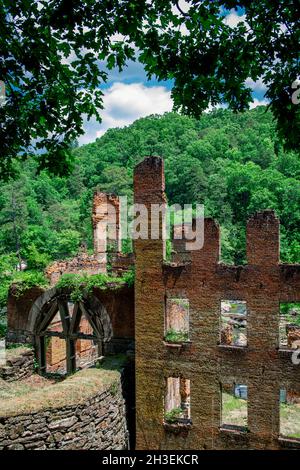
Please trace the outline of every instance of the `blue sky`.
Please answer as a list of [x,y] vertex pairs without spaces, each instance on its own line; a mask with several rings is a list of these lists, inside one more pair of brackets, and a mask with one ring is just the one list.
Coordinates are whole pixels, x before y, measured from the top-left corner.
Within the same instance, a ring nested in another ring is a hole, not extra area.
[[[130,124],[139,118],[147,116],[151,114],[161,114],[172,110],[171,89],[172,85],[172,81],[160,82],[154,79],[148,81],[142,64],[137,61],[136,62],[130,61],[125,69],[121,73],[116,69],[109,71],[108,81],[106,85],[102,87],[104,94],[103,100],[104,104],[104,108],[101,113],[102,119],[102,123],[97,123],[95,119],[84,122],[85,134],[79,138],[79,144],[86,144],[94,141],[97,137],[101,137],[109,128],[122,127]],[[253,97],[254,101],[250,107],[266,104],[264,97],[266,89],[263,83],[259,79],[256,83],[249,79],[246,83],[253,91]],[[243,10],[236,11],[232,10],[227,12],[224,21],[233,28],[240,21],[244,21]],[[181,7],[184,8],[187,3],[181,0]]]

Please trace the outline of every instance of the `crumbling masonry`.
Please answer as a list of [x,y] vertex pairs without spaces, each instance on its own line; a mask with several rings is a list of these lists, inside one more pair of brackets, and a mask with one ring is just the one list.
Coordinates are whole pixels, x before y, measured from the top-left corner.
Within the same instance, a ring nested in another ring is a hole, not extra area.
[[63,273],[85,273],[89,275],[103,273],[107,273],[108,255],[109,252],[112,270],[117,274],[121,274],[128,269],[129,266],[133,264],[133,259],[132,255],[123,255],[121,252],[121,235],[120,212],[120,206],[119,197],[113,194],[107,194],[96,190],[93,197],[92,214],[92,221],[94,248],[93,254],[89,255],[86,250],[86,246],[82,245],[80,252],[76,257],[70,260],[63,260],[54,262],[46,269],[46,273],[51,285],[55,285]]
[[[165,261],[165,242],[160,235],[165,222],[161,216],[159,239],[136,240],[134,250],[136,274],[135,287],[122,286],[117,289],[112,285],[104,289],[95,288],[89,301],[92,320],[106,323],[108,333],[103,353],[125,352],[135,337],[136,349],[136,449],[278,449],[284,447],[300,448],[300,439],[283,438],[279,433],[280,390],[284,388],[297,397],[300,393],[300,366],[291,361],[293,350],[279,346],[279,302],[300,302],[300,266],[279,263],[279,221],[271,210],[253,215],[247,225],[247,264],[243,266],[228,266],[220,262],[220,232],[218,224],[212,218],[204,219],[204,245],[200,250],[185,251],[185,240],[174,240],[175,254],[170,262]],[[8,303],[8,340],[12,342],[34,342],[39,336],[37,329],[51,313],[50,308],[56,301],[63,308],[70,293],[54,288],[46,291],[35,286],[18,298],[12,288]],[[102,233],[113,231],[111,214],[99,206],[107,200],[116,210],[116,232],[120,233],[118,197],[95,193],[93,206],[94,254],[90,257],[84,251],[73,260],[52,265],[47,272],[53,286],[63,272],[82,272],[93,273],[106,272],[107,256],[107,244]],[[147,205],[166,203],[163,161],[157,157],[148,157],[136,167],[134,177],[135,202]],[[222,409],[222,390],[229,391],[232,383],[247,385],[248,423],[244,429],[234,426],[224,426],[221,420]],[[221,334],[221,302],[225,300],[234,300],[246,303],[247,319],[247,341],[230,345],[231,331]],[[114,245],[115,254],[112,265],[115,272],[123,272],[133,263],[133,256],[122,256],[119,243]],[[165,329],[172,327],[185,330],[182,341],[167,341]],[[182,419],[172,422],[166,420],[166,402],[171,404],[169,409],[183,408]],[[69,341],[75,340],[68,328],[61,336]],[[173,304],[171,316],[166,320],[167,306]],[[134,381],[130,378],[131,396],[134,396]],[[149,217],[149,234],[152,227]],[[77,334],[76,340],[83,339]]]
[[[157,240],[135,240],[135,260],[136,272],[135,295],[136,383],[136,401],[137,449],[278,449],[284,446],[300,447],[299,440],[279,438],[279,392],[281,387],[300,392],[300,365],[294,365],[291,360],[292,351],[279,349],[279,302],[300,302],[300,265],[290,265],[279,262],[279,221],[271,210],[254,215],[247,223],[247,264],[243,266],[230,266],[220,263],[220,232],[218,224],[210,218],[204,220],[204,248],[177,256],[177,263],[164,262],[164,242],[161,237]],[[136,167],[134,179],[135,202],[148,206],[152,203],[160,204],[165,202],[165,189],[163,161],[157,157],[148,157]],[[247,346],[220,345],[220,305],[222,299],[237,299],[247,301]],[[248,385],[248,428],[244,430],[221,427],[221,386],[233,381]],[[164,422],[164,405],[167,383],[170,377],[178,377],[190,381],[190,420],[182,423],[168,424]],[[189,299],[189,340],[176,348],[164,341],[165,311],[168,298]]]

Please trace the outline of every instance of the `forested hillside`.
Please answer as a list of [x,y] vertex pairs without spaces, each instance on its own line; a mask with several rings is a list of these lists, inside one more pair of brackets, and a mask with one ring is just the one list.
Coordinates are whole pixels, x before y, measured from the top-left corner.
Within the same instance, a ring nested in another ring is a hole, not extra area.
[[[205,204],[205,213],[216,218],[222,226],[223,260],[228,263],[243,263],[245,256],[245,223],[250,214],[260,209],[273,208],[281,219],[281,259],[290,262],[300,262],[300,162],[298,153],[284,152],[277,140],[271,114],[266,112],[266,108],[260,107],[242,114],[234,114],[227,110],[220,110],[204,115],[198,120],[172,113],[140,119],[125,129],[111,129],[93,143],[74,150],[75,164],[73,174],[67,178],[54,177],[45,172],[37,175],[35,161],[28,161],[19,169],[20,175],[18,179],[9,183],[1,183],[0,202],[0,277],[2,288],[15,276],[21,276],[14,271],[19,259],[25,260],[29,270],[41,271],[50,260],[75,256],[81,241],[87,241],[91,249],[92,243],[90,216],[93,190],[97,188],[132,198],[132,178],[134,165],[146,155],[161,155],[165,160],[167,195],[170,203],[187,203],[196,202]],[[3,289],[2,301],[6,295]]]

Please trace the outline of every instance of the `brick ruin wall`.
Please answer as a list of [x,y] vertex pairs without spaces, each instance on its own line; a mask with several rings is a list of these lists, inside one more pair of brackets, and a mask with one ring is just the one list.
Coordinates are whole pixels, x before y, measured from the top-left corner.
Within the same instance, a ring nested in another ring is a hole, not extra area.
[[103,265],[100,266],[98,261],[95,255],[89,255],[82,253],[77,256],[71,260],[66,260],[56,261],[47,267],[45,271],[46,276],[51,286],[55,285],[59,280],[62,274],[76,274],[85,273],[89,275],[92,275],[106,272]]
[[134,262],[132,254],[127,255],[121,254],[121,235],[120,212],[120,206],[119,197],[113,194],[107,194],[96,190],[93,197],[92,214],[92,220],[94,253],[91,255],[88,254],[84,245],[82,246],[79,254],[74,259],[56,261],[47,267],[45,272],[51,286],[55,285],[63,273],[73,274],[84,273],[90,275],[107,272],[108,261],[110,261],[112,272],[117,275],[122,275]]
[[121,381],[119,381],[116,388],[100,391],[83,403],[25,414],[9,416],[0,416],[0,450],[74,450],[79,449],[88,450],[120,450],[128,448],[128,436],[125,405],[122,389]]
[[[106,353],[125,353],[134,341],[134,287],[125,286],[109,286],[105,289],[95,288],[92,294],[96,297],[106,310],[110,319],[113,334],[110,342],[105,345]],[[31,309],[35,303],[45,292],[49,293],[49,302],[55,293],[56,288],[46,291],[42,288],[38,287],[34,287],[26,291],[21,295],[16,295],[14,285],[9,292],[7,312],[8,329],[6,338],[8,343],[22,343],[35,344],[35,340],[32,328],[29,321]],[[58,366],[65,361],[65,342],[56,337],[56,346],[50,347],[48,355],[48,365]],[[90,341],[78,339],[77,342],[77,352],[82,357],[89,354],[92,346]],[[87,322],[82,326],[87,334],[91,326]],[[56,327],[60,327],[59,321]],[[86,347],[87,342],[89,347]]]
[[[136,407],[137,449],[277,449],[294,443],[279,439],[279,392],[282,387],[300,393],[300,366],[292,364],[290,351],[279,350],[279,302],[300,302],[300,266],[281,263],[279,257],[279,221],[271,210],[254,215],[247,223],[247,264],[242,266],[229,266],[220,262],[220,228],[213,219],[204,219],[204,248],[189,252],[172,264],[164,262],[164,240],[135,240],[136,273],[135,294],[136,382]],[[248,385],[248,433],[228,430],[220,428],[221,400],[220,384],[226,384],[232,381]],[[238,348],[219,344],[221,299],[237,299],[247,301],[247,346]],[[152,204],[165,202],[163,161],[157,157],[149,157],[136,167],[134,179],[135,191],[135,203]],[[190,380],[191,425],[171,428],[164,424],[164,402],[167,377],[182,377]],[[164,342],[165,308],[167,298],[183,298],[189,300],[190,342],[180,348],[169,348]],[[294,445],[300,448],[298,440]]]

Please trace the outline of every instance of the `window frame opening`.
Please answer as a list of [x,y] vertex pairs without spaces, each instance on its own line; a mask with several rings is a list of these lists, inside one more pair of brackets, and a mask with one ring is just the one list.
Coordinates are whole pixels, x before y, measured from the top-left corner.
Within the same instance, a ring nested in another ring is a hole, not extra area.
[[182,426],[189,426],[192,424],[191,415],[191,380],[180,376],[170,376],[165,378],[164,414],[164,420],[163,418],[164,425],[173,427]]
[[[167,297],[165,301],[164,328],[164,341],[168,344],[180,345],[191,342],[190,337],[190,310],[189,299],[185,297]],[[179,311],[178,310],[176,314],[172,313],[172,307],[177,306]],[[178,324],[182,324],[182,328],[177,327]]]
[[[246,349],[248,346],[248,314],[247,303],[245,300],[237,299],[220,299],[220,317],[219,340],[218,345],[224,347],[242,349]],[[234,309],[237,311],[232,311],[232,305],[235,305]]]
[[[220,382],[220,429],[225,430],[243,432],[249,432],[248,423],[248,387],[244,382],[243,384],[233,381],[231,382]],[[240,416],[237,416],[239,412]]]
[[[300,348],[300,302],[284,302],[280,301],[279,306],[279,322],[278,333],[279,337],[278,341],[279,345],[279,349],[285,351],[294,351]],[[295,313],[293,313],[293,309],[295,309]]]
[[300,390],[297,391],[289,389],[286,387],[282,387],[279,391],[279,438],[283,440],[289,440],[296,441],[300,444]]

